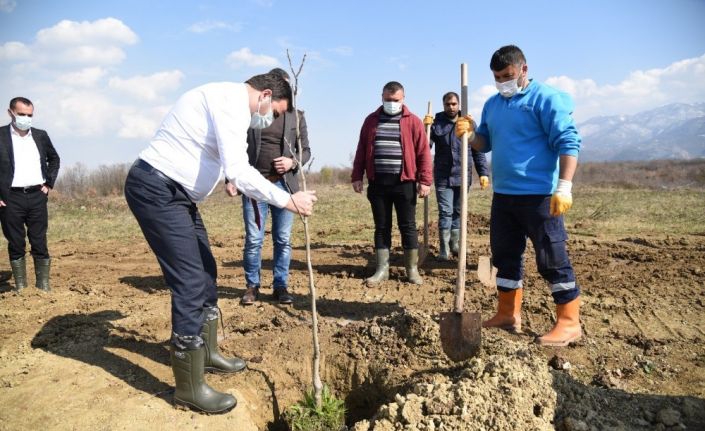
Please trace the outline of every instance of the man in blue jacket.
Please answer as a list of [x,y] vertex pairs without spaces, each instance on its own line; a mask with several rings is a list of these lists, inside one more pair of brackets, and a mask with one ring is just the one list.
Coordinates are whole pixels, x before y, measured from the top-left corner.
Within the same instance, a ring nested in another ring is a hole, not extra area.
[[[433,173],[439,216],[438,224],[439,228],[440,248],[438,260],[449,260],[449,250],[453,255],[457,255],[459,250],[461,198],[461,179],[462,173],[461,158],[462,140],[454,134],[455,123],[459,115],[459,95],[454,92],[448,92],[442,97],[444,110],[436,114],[435,119],[429,115],[425,116],[423,121],[426,126],[431,125],[431,147],[436,144]],[[480,189],[486,189],[489,184],[489,174],[485,154],[471,148],[472,158],[480,180]],[[468,162],[467,169],[468,190],[472,180],[472,167]]]
[[456,133],[460,136],[468,132],[472,148],[484,152],[493,151],[492,168],[494,187],[490,231],[493,262],[497,268],[498,310],[494,317],[482,323],[486,327],[497,327],[517,332],[521,330],[521,304],[523,289],[523,256],[528,236],[533,243],[539,273],[548,281],[556,307],[556,321],[554,327],[546,334],[536,339],[536,343],[547,346],[565,346],[581,337],[579,314],[580,292],[566,248],[567,235],[562,216],[572,205],[571,189],[581,142],[572,117],[573,104],[568,95],[548,86],[529,79],[526,58],[518,47],[510,45],[501,48],[493,54],[490,65],[499,93],[489,98],[483,107],[481,123],[476,131],[470,115],[457,120]]

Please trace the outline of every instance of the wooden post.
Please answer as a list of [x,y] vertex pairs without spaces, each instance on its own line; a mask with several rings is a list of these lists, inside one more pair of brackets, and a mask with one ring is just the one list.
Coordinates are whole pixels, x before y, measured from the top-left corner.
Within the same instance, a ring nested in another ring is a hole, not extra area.
[[[423,255],[419,257],[419,264],[423,263],[428,254],[429,248],[429,199],[427,195],[424,199],[424,215],[423,246]],[[430,146],[431,127],[429,124],[426,128],[426,132],[427,140]],[[427,115],[432,115],[432,105],[430,100],[427,106]]]

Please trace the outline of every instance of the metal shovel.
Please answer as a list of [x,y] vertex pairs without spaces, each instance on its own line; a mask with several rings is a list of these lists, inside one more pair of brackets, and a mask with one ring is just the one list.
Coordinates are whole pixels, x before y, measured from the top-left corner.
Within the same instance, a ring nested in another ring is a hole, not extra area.
[[491,258],[488,256],[479,256],[477,270],[477,276],[479,280],[483,285],[487,291],[494,292],[496,289],[496,280],[497,268],[493,266]]
[[[466,132],[462,137],[461,160],[461,219],[458,264],[453,311],[441,313],[440,320],[440,336],[443,349],[446,354],[451,360],[456,362],[465,360],[479,353],[481,346],[481,314],[477,312],[464,312],[464,297],[466,262],[467,218],[467,174],[468,152],[468,135]],[[461,96],[462,100],[461,115],[467,114],[468,99],[467,88],[467,64],[461,64]]]

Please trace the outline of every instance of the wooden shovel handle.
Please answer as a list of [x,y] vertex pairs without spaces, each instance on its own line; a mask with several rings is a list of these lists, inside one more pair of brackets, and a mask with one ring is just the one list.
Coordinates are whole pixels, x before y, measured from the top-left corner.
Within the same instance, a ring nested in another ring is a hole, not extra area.
[[[461,213],[458,264],[454,303],[454,311],[458,313],[462,313],[464,306],[464,293],[466,277],[466,250],[467,228],[467,221],[468,217],[467,212],[467,191],[468,133],[464,133],[462,138],[461,155],[461,204],[460,215]],[[467,114],[468,102],[467,64],[461,64],[461,116]]]

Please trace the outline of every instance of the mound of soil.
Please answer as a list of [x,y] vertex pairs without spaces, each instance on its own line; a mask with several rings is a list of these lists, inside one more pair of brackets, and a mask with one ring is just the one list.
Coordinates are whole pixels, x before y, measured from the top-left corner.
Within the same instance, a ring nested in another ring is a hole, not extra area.
[[[427,430],[534,430],[687,429],[688,424],[702,423],[705,418],[699,408],[703,404],[696,399],[667,402],[660,400],[634,403],[632,395],[583,386],[570,376],[571,364],[557,355],[548,360],[540,348],[524,341],[512,341],[496,330],[483,330],[483,347],[479,356],[459,364],[449,363],[440,350],[439,325],[430,315],[420,312],[403,310],[387,316],[347,326],[339,336],[349,346],[351,357],[370,357],[369,370],[376,370],[364,376],[371,381],[377,380],[376,386],[384,394],[384,388],[398,388],[391,401],[380,406],[370,420],[360,420],[350,427],[355,431]],[[362,379],[368,395],[375,385]],[[419,357],[427,358],[425,364],[417,363]],[[410,374],[403,371],[411,368],[418,370]],[[383,384],[378,380],[384,375]]]

